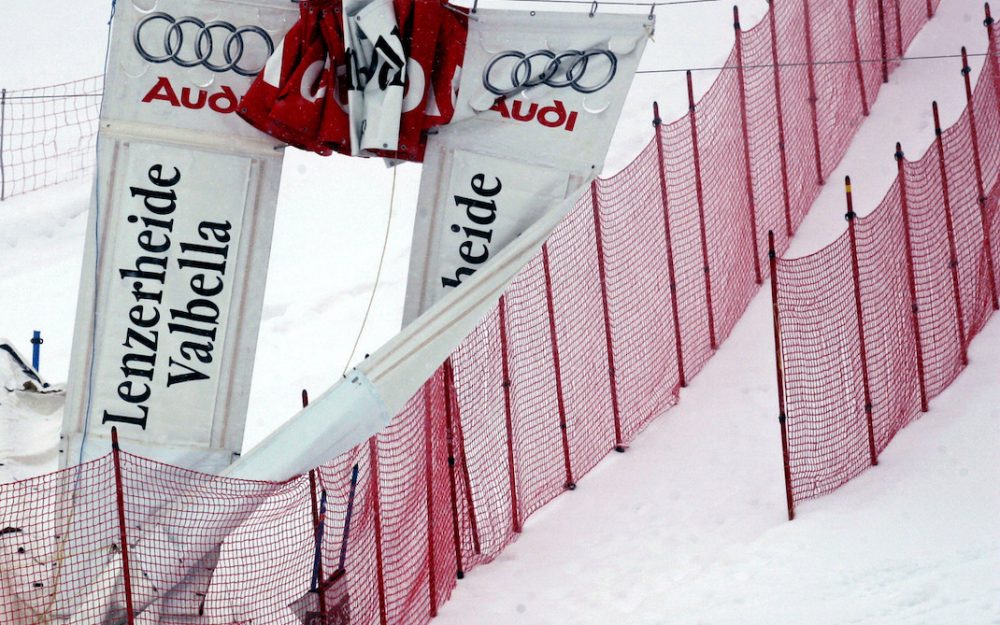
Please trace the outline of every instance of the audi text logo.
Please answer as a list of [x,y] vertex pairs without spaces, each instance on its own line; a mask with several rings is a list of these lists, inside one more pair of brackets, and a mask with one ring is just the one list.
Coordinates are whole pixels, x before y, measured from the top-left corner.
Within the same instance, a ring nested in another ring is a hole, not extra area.
[[[499,53],[491,59],[484,69],[483,78],[484,87],[497,96],[505,97],[524,89],[541,85],[557,88],[569,87],[580,93],[594,93],[609,85],[616,75],[618,60],[612,51],[599,49],[570,50],[557,53],[546,50],[538,50],[527,54],[519,51],[510,50]],[[603,63],[598,59],[606,59]]]
[[[266,31],[255,25],[237,27],[228,22],[218,20],[206,22],[194,17],[176,18],[164,12],[152,12],[136,23],[133,33],[133,42],[140,56],[151,63],[163,63],[171,61],[182,67],[194,67],[200,65],[216,73],[232,71],[244,76],[254,76],[259,73],[274,50],[274,43]],[[157,37],[159,29],[151,24],[156,22],[164,22],[163,37]],[[265,55],[258,53],[264,48]]]

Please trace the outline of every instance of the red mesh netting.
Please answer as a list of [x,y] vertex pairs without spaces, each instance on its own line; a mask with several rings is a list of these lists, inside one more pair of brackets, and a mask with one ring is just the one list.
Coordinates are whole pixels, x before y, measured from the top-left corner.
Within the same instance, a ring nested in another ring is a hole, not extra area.
[[[781,250],[819,191],[818,174],[835,168],[862,116],[854,52],[839,39],[852,36],[847,2],[809,2],[811,37],[806,37],[805,2],[778,2],[774,14],[743,34],[727,63],[734,68],[741,57],[746,69],[725,71],[686,117],[657,127],[657,135],[621,173],[595,183],[533,261],[516,277],[499,303],[380,435],[317,470],[317,492],[326,491],[321,544],[321,593],[312,593],[315,496],[306,475],[283,484],[243,482],[205,476],[121,454],[122,488],[128,558],[121,551],[113,456],[52,475],[0,487],[0,592],[6,593],[0,612],[2,623],[125,623],[124,561],[129,563],[136,623],[297,623],[325,607],[328,623],[419,624],[430,618],[456,585],[456,574],[494,558],[517,536],[524,519],[581,478],[617,445],[627,445],[650,420],[677,402],[681,376],[695,376],[733,327],[757,290],[758,271],[767,261],[766,231],[777,230]],[[901,0],[906,42],[928,17],[910,7],[926,0]],[[859,51],[880,53],[879,29],[858,28]],[[865,87],[872,102],[882,76],[865,69]],[[879,0],[856,0],[856,15],[870,17]],[[849,63],[814,66],[805,61],[835,58]],[[351,473],[356,465],[358,478],[352,498]]]
[[62,84],[16,91],[6,89],[0,99],[0,195],[2,199],[87,175],[93,170],[103,77],[96,76]]
[[[1000,87],[994,43],[972,98],[972,106],[916,161],[903,161],[902,174],[873,213],[855,220],[859,295],[862,314],[859,322],[852,264],[850,230],[828,247],[808,257],[777,261],[778,304],[785,382],[790,488],[795,502],[828,493],[871,466],[896,433],[926,408],[926,402],[946,388],[966,364],[966,348],[995,308],[998,275],[991,259],[1000,254],[997,204],[1000,199]],[[871,434],[866,410],[865,371],[863,358],[867,358],[871,412]]]

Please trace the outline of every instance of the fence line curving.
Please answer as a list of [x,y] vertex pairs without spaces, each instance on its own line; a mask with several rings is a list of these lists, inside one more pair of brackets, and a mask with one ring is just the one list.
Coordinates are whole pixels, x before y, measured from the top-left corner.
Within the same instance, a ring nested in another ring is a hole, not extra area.
[[932,105],[936,139],[919,160],[907,160],[901,145],[896,143],[897,178],[875,211],[860,218],[851,209],[852,187],[847,179],[848,229],[837,241],[807,257],[776,259],[774,297],[781,411],[789,517],[794,516],[794,503],[831,492],[876,463],[881,452],[901,429],[928,408],[928,401],[950,385],[968,362],[967,346],[998,307],[998,275],[995,262],[1000,256],[1000,85],[995,28],[987,6],[989,49],[976,89],[972,89],[968,59],[963,47],[961,68],[967,105],[961,117],[947,130],[941,130],[937,102]]
[[[926,0],[781,0],[761,23],[743,33],[736,15],[737,42],[720,77],[684,118],[668,123],[655,119],[655,136],[620,174],[596,181],[530,264],[516,277],[497,305],[383,432],[305,477],[278,484],[220,479],[166,466],[120,451],[73,469],[0,487],[0,592],[9,594],[0,610],[2,623],[61,622],[60,615],[76,613],[80,622],[235,623],[307,623],[306,613],[326,613],[309,622],[419,625],[432,618],[465,572],[496,557],[519,534],[526,518],[566,489],[572,489],[608,452],[622,451],[652,419],[676,403],[680,385],[695,376],[731,331],[757,289],[767,262],[766,231],[776,230],[783,250],[863,117],[864,102],[873,103],[884,78],[878,65],[857,72],[862,56],[904,49],[928,17]],[[167,574],[177,559],[191,565],[184,576]],[[856,63],[815,65],[848,54]],[[321,592],[308,594],[318,569]]]

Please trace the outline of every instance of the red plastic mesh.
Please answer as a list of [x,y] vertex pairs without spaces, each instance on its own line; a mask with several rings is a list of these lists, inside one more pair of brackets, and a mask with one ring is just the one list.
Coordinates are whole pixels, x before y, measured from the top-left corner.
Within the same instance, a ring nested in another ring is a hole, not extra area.
[[[744,90],[738,70],[725,70],[688,116],[656,127],[663,146],[664,206],[656,136],[622,172],[597,182],[505,292],[501,306],[489,314],[383,432],[364,445],[318,469],[318,484],[329,496],[321,551],[324,578],[337,571],[346,523],[352,465],[359,469],[343,574],[324,592],[330,623],[368,623],[412,625],[426,622],[455,588],[457,574],[494,558],[515,538],[525,519],[591,470],[616,444],[628,445],[650,420],[677,402],[680,382],[672,297],[675,292],[685,376],[691,379],[713,354],[711,319],[717,344],[728,336],[757,289],[754,259],[766,270],[766,231],[775,229],[780,250],[788,245],[770,20],[741,34]],[[309,602],[313,541],[309,479],[305,476],[280,484],[233,481],[204,476],[123,454],[124,504],[137,623],[301,623],[290,606]],[[112,456],[60,473],[0,487],[0,527],[14,527],[0,536],[0,592],[7,592],[0,614],[2,623],[63,622],[54,615],[75,613],[80,623],[123,622],[122,570]],[[810,99],[803,2],[776,2],[777,53],[781,86],[791,226],[799,224],[819,190]],[[860,118],[860,86],[850,64],[814,73],[822,170],[834,168]],[[810,2],[815,54],[828,58],[851,51],[820,30],[850,31],[845,2]],[[926,13],[905,14],[907,32],[918,30]],[[857,0],[859,14],[869,15],[877,0]],[[863,50],[872,50],[872,28],[863,28]],[[742,122],[743,93],[746,101],[746,145]],[[869,86],[873,98],[881,82],[876,75]],[[668,248],[673,253],[674,277],[669,273]],[[47,609],[48,620],[31,615]],[[727,63],[736,66],[735,48]]]
[[[974,127],[969,108],[940,138],[943,156],[936,141],[918,161],[904,161],[903,172],[874,212],[855,221],[862,319],[857,317],[849,233],[845,232],[835,243],[808,257],[777,261],[779,315],[784,366],[791,491],[795,502],[828,493],[871,466],[859,326],[863,329],[868,366],[875,458],[922,409],[920,363],[922,358],[924,394],[929,400],[945,389],[963,369],[964,350],[993,311],[993,291],[999,277],[990,268],[984,237],[984,218],[990,234],[993,258],[1000,252],[997,204],[1000,197],[1000,85],[995,64],[988,59],[973,96]],[[983,206],[981,210],[977,159],[981,164]],[[910,294],[910,255],[916,302]],[[956,272],[952,272],[951,245],[955,250]],[[908,226],[903,204],[904,187],[908,210]],[[950,206],[952,226],[949,234],[947,210]],[[978,160],[973,137],[978,137]]]
[[0,137],[0,169],[2,180],[0,199],[35,190],[90,174],[93,168],[103,80],[101,75],[61,84],[25,90],[7,90],[0,100]]

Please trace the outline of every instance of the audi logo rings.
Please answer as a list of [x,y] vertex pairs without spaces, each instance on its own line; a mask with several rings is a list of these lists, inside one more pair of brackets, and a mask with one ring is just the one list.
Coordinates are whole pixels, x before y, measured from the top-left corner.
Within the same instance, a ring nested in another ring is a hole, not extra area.
[[[206,22],[195,17],[176,18],[165,12],[152,12],[136,23],[133,33],[134,46],[141,57],[151,63],[163,63],[171,61],[182,67],[193,67],[200,65],[216,73],[232,71],[244,76],[253,77],[261,71],[274,50],[273,40],[263,28],[255,25],[237,27],[228,22],[218,20]],[[154,54],[146,46],[152,42],[143,40],[142,34],[147,25],[160,19],[168,24],[162,39],[163,54]],[[257,66],[248,67],[241,64],[251,38],[258,38],[266,47],[266,53]],[[225,63],[211,62],[216,48],[215,34],[219,31],[228,33],[221,46],[222,59]],[[185,37],[194,34],[183,29],[187,23],[198,29],[194,35],[193,46],[185,46]],[[193,54],[186,59],[181,52],[193,47]]]
[[[518,51],[510,50],[502,52],[491,59],[484,69],[483,76],[483,84],[486,89],[497,96],[505,97],[524,89],[541,85],[546,85],[555,88],[569,87],[578,92],[586,94],[597,92],[611,83],[617,72],[618,59],[612,51],[599,49],[570,50],[557,53],[547,50],[537,50],[528,54]],[[504,59],[514,59],[507,81],[502,83],[504,71],[497,67]],[[605,57],[608,62],[606,69],[590,62],[596,57]],[[545,59],[545,65],[539,73],[535,71],[535,59]],[[595,71],[600,79],[593,80]]]

